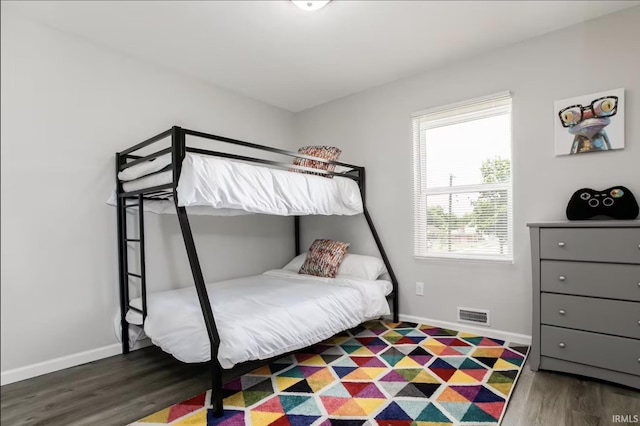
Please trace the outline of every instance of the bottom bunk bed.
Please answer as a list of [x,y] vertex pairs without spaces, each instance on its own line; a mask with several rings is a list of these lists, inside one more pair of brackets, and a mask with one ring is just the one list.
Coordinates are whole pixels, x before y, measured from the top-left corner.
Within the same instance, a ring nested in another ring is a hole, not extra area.
[[[390,314],[386,297],[393,291],[391,282],[384,280],[370,280],[348,275],[339,275],[334,278],[325,278],[299,274],[295,271],[285,269],[271,270],[259,275],[206,284],[209,291],[211,304],[220,338],[218,361],[222,368],[228,369],[247,361],[268,359],[321,342],[344,330],[350,329],[368,320]],[[138,312],[130,309],[126,316],[128,323],[144,327],[144,331],[154,344],[181,361],[189,363],[206,362],[211,360],[211,349],[197,295],[193,286],[181,289],[147,294],[147,319]],[[131,300],[131,306],[141,309],[142,298]]]

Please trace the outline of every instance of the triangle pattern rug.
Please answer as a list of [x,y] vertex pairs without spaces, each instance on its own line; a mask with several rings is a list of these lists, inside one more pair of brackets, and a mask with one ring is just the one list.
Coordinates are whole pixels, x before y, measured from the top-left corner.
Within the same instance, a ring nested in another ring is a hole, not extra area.
[[500,340],[427,325],[405,322],[396,323],[370,321],[351,330],[343,332],[326,341],[283,358],[225,384],[224,417],[214,418],[210,406],[210,391],[155,413],[132,424],[138,426],[166,425],[195,426],[240,426],[244,425],[265,426],[367,426],[372,425],[397,426],[494,425],[499,424],[529,350],[527,346],[512,344]]

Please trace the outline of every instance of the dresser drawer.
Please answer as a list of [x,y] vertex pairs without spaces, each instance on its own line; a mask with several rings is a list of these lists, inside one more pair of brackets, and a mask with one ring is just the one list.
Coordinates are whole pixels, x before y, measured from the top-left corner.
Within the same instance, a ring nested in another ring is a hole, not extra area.
[[640,301],[640,265],[615,264],[544,260],[540,263],[541,273],[541,291],[546,292],[559,293],[616,299],[635,301]]
[[579,363],[640,376],[640,340],[605,335],[544,325],[541,328],[541,355]]
[[627,263],[640,264],[640,228],[540,228],[540,259],[573,260],[586,261]]
[[546,293],[541,293],[541,322],[545,324],[615,335],[640,339],[640,303],[614,300]]

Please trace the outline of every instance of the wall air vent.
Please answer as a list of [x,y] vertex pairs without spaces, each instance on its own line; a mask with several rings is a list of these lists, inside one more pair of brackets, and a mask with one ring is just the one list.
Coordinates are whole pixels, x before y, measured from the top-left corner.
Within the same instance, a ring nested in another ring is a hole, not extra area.
[[458,307],[457,310],[458,313],[457,318],[458,322],[470,323],[479,325],[488,326],[490,325],[490,312],[487,310],[466,308]]

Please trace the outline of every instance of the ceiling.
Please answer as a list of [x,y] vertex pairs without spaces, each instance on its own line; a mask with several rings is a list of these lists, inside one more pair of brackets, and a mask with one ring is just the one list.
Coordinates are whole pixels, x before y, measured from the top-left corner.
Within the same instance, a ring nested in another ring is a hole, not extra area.
[[359,1],[334,0],[318,12],[302,11],[287,0],[274,1],[30,1],[2,2],[2,8],[148,62],[290,111],[296,112],[405,77],[412,76],[447,63],[474,56],[564,27],[640,4],[640,2],[608,1]]

